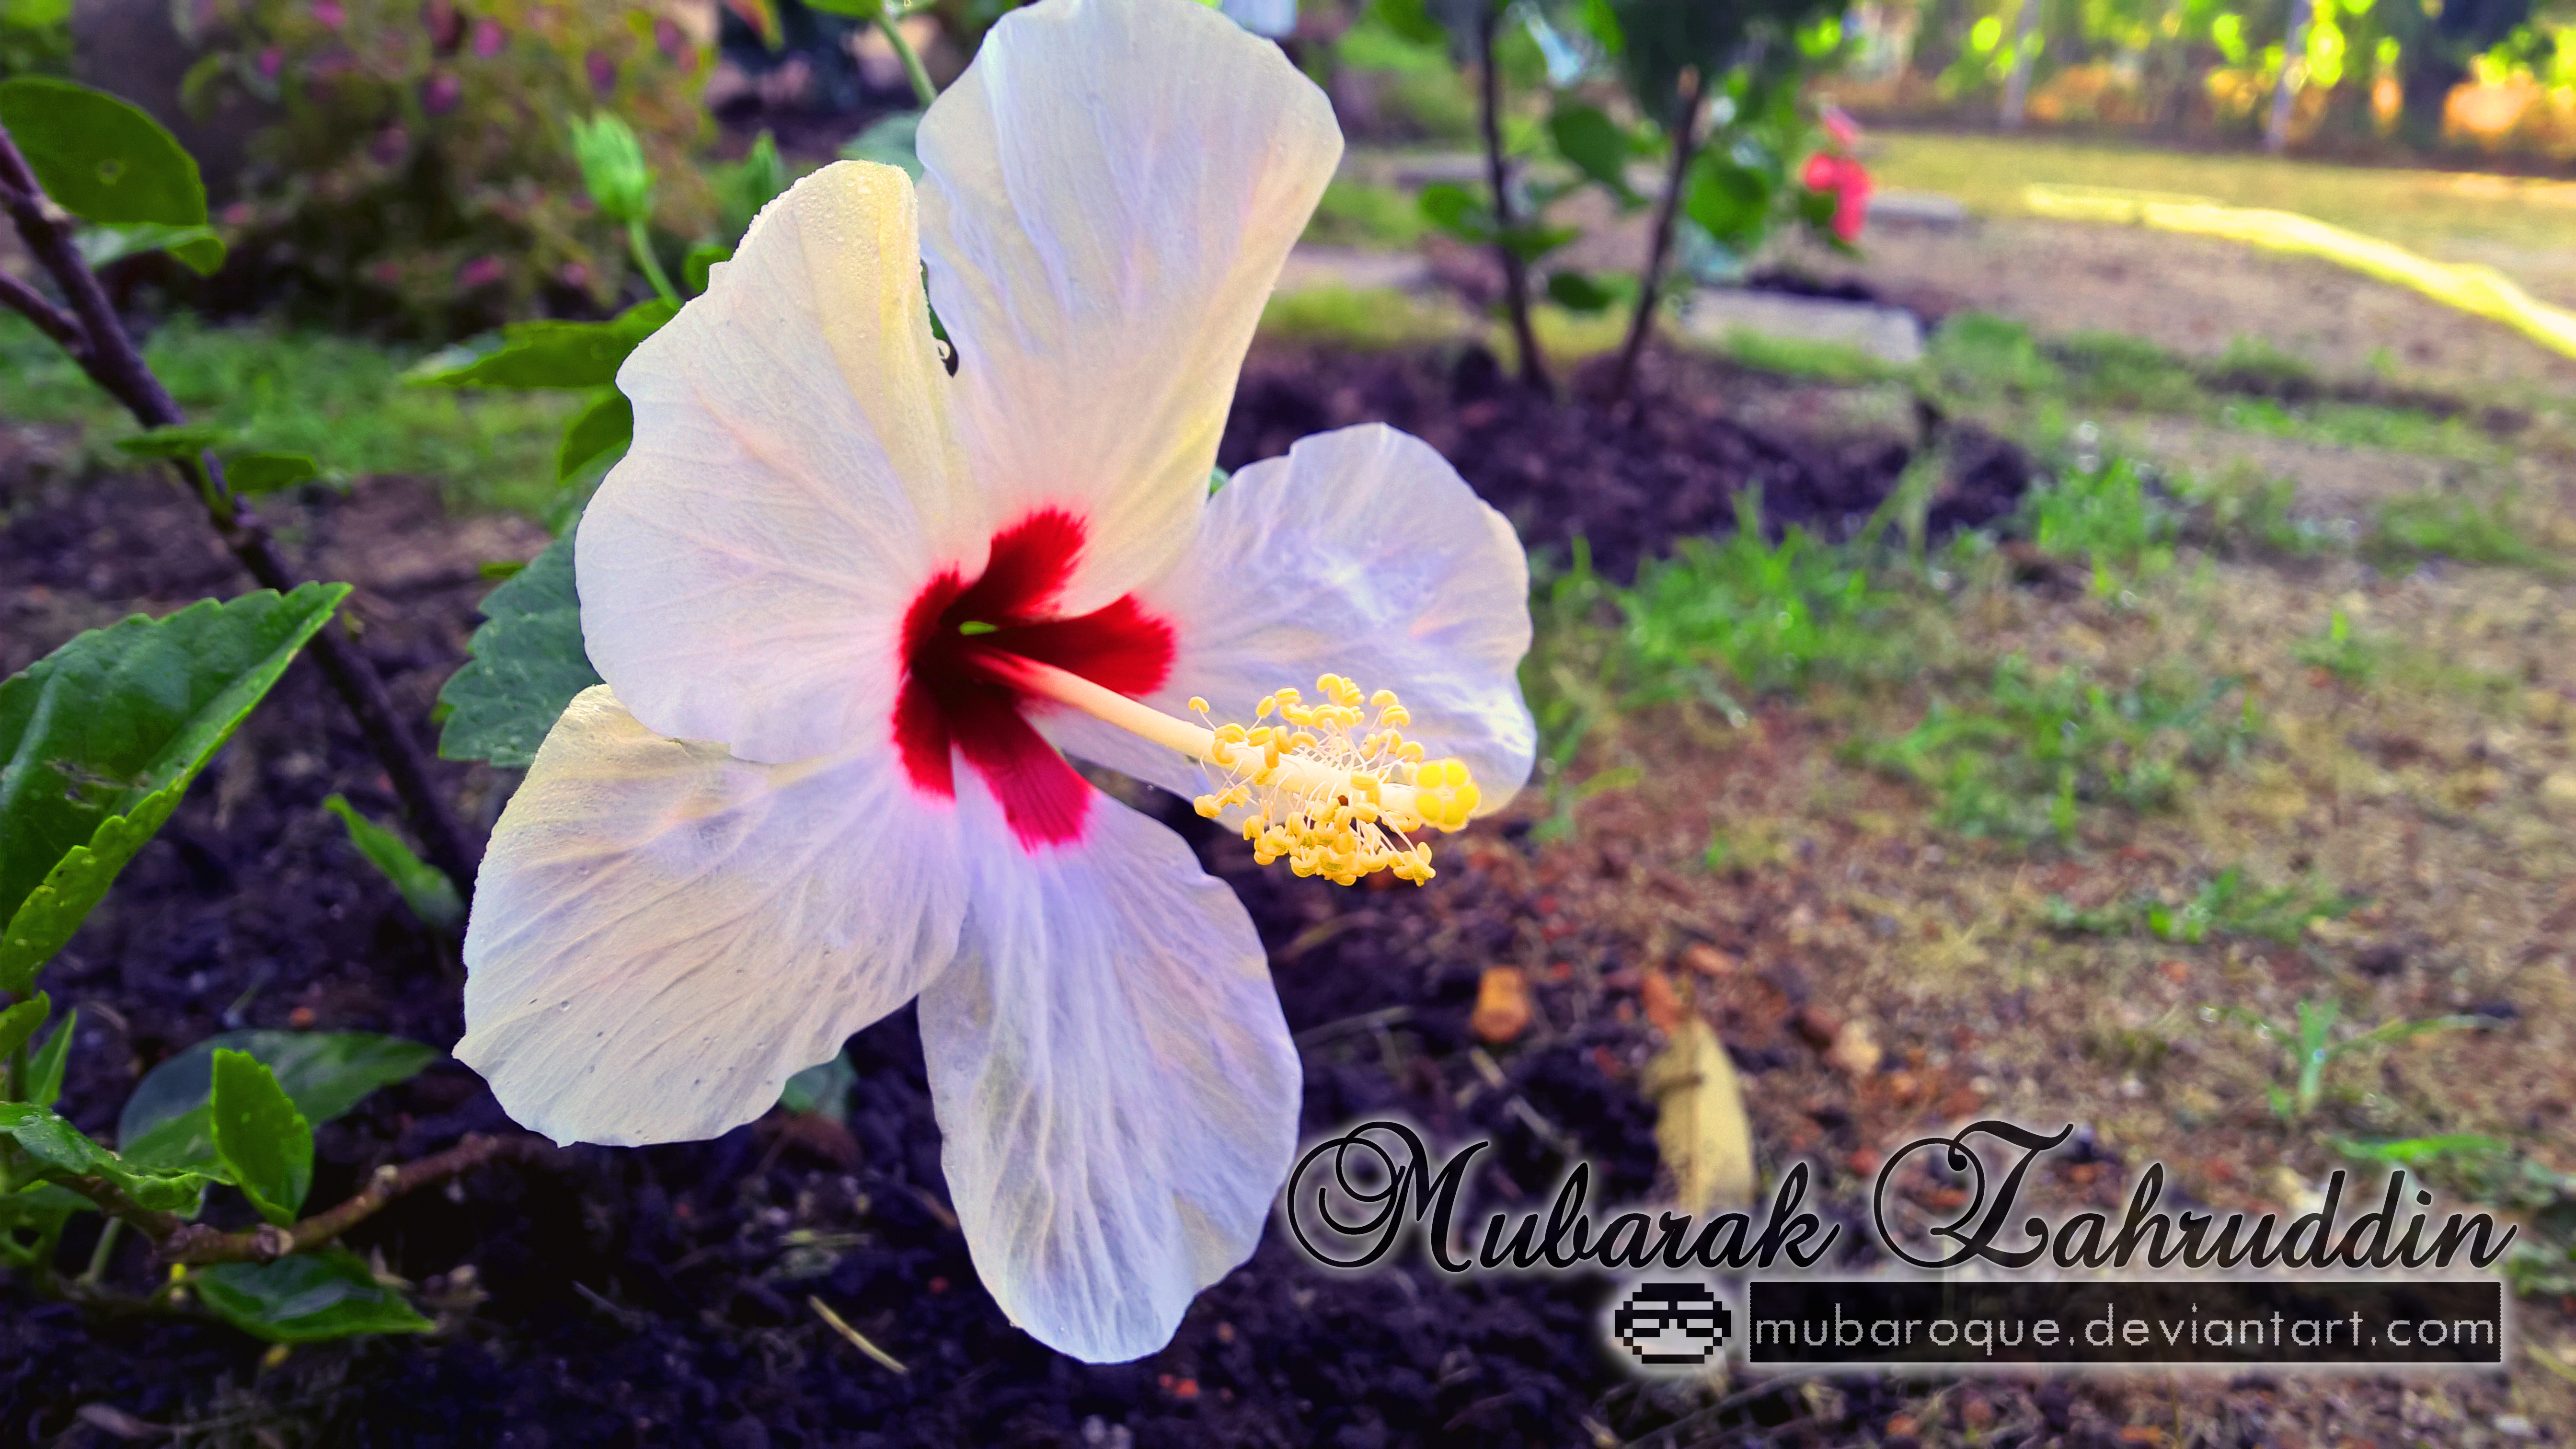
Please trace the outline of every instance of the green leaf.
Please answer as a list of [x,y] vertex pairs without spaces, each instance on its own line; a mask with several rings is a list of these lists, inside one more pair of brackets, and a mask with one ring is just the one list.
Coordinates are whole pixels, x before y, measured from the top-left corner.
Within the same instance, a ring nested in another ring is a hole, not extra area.
[[916,142],[921,113],[907,111],[888,115],[873,123],[844,145],[839,153],[842,159],[865,161],[894,166],[902,170],[917,183],[924,173],[917,154]]
[[218,446],[232,439],[231,430],[217,425],[199,423],[157,427],[131,437],[116,440],[116,448],[129,455],[150,458],[186,458]]
[[48,1182],[39,1182],[11,1193],[0,1194],[0,1239],[14,1230],[30,1230],[43,1233],[57,1228],[75,1212],[96,1210],[94,1203],[64,1187]]
[[67,1015],[41,1049],[31,1058],[26,1100],[35,1105],[50,1107],[59,1100],[66,1071],[69,1049],[73,1042],[79,1014],[75,1009]]
[[148,1209],[192,1215],[201,1202],[204,1186],[216,1177],[196,1170],[163,1171],[133,1163],[97,1144],[51,1109],[30,1103],[0,1103],[0,1136],[8,1137],[45,1169],[64,1176],[96,1176],[114,1184],[139,1205]]
[[247,1052],[220,1048],[213,1053],[209,1116],[217,1156],[238,1188],[264,1218],[280,1226],[292,1226],[312,1184],[313,1130],[267,1066]]
[[1626,165],[1633,151],[1627,135],[1603,110],[1587,103],[1559,101],[1548,120],[1549,132],[1558,152],[1588,178],[1611,191],[1625,205],[1638,200],[1626,180]]
[[807,8],[864,21],[876,21],[885,15],[885,0],[806,0]]
[[481,605],[486,619],[467,644],[472,658],[443,686],[439,699],[452,710],[442,729],[438,753],[446,759],[483,759],[505,767],[526,768],[546,735],[576,694],[603,682],[587,657],[580,621],[574,569],[576,526],[550,545],[527,568],[495,589]]
[[1416,200],[1421,214],[1432,226],[1460,240],[1475,244],[1484,244],[1494,239],[1493,215],[1479,194],[1455,183],[1435,182],[1424,187]]
[[1523,222],[1501,231],[1493,239],[1523,262],[1534,261],[1576,239],[1581,233],[1576,227],[1548,226],[1535,222]]
[[416,917],[436,929],[451,930],[464,921],[465,905],[453,882],[441,871],[425,863],[399,836],[365,818],[337,792],[324,800],[324,807],[343,821],[353,845],[397,890]]
[[95,271],[130,256],[165,250],[200,275],[210,275],[221,268],[226,255],[226,245],[210,226],[173,226],[156,223],[135,223],[126,225],[86,227],[78,230],[73,241],[84,263]]
[[733,245],[718,243],[707,243],[693,247],[685,254],[682,265],[683,286],[693,295],[703,294],[707,289],[712,267],[730,259],[734,251]]
[[1405,39],[1424,45],[1446,45],[1449,40],[1448,30],[1422,0],[1373,0],[1369,10],[1386,28]]
[[770,132],[763,129],[741,161],[711,168],[710,179],[717,198],[723,235],[728,242],[738,240],[758,213],[772,200],[785,191],[793,180]]
[[226,460],[225,469],[227,483],[238,494],[258,494],[296,485],[318,477],[320,470],[314,459],[306,455],[258,452],[239,455]]
[[65,210],[88,221],[105,224],[154,223],[176,227],[202,226],[207,220],[206,196],[196,162],[159,123],[141,110],[107,93],[53,77],[25,76],[0,83],[0,126],[6,126],[47,194]]
[[1759,239],[1769,222],[1772,194],[1770,179],[1763,171],[1743,164],[1714,147],[1693,162],[1684,199],[1684,211],[1719,242],[1741,250],[1745,242]]
[[350,586],[310,582],[283,596],[263,590],[229,602],[203,601],[160,620],[140,616],[81,635],[0,686],[0,918],[0,989],[25,995],[39,965],[54,954],[101,899],[118,872],[169,817],[192,780],[279,678],[302,645],[329,620]]
[[433,1047],[395,1037],[366,1033],[309,1033],[253,1030],[226,1033],[195,1043],[152,1068],[137,1085],[121,1113],[116,1136],[129,1160],[164,1167],[207,1165],[219,1160],[208,1111],[216,1051],[246,1052],[266,1064],[302,1116],[316,1126],[343,1116],[372,1091],[410,1079],[444,1055]]
[[51,1002],[47,993],[38,992],[31,998],[0,1011],[0,1062],[27,1045],[50,1017]]
[[845,1053],[791,1076],[782,1089],[779,1105],[792,1113],[811,1113],[820,1115],[836,1123],[847,1123],[849,1091],[858,1078]]
[[335,1246],[318,1252],[292,1255],[267,1264],[229,1263],[202,1270],[192,1281],[205,1305],[239,1329],[273,1343],[311,1343],[365,1334],[425,1332],[434,1327],[394,1290],[379,1282],[363,1260],[347,1249]]
[[676,314],[676,308],[659,298],[636,304],[614,320],[602,323],[543,321],[513,324],[504,328],[497,348],[460,361],[451,353],[435,354],[407,376],[411,385],[519,389],[591,389],[613,385],[619,367],[634,348]]
[[622,394],[610,389],[591,404],[568,427],[560,445],[557,458],[558,482],[573,478],[611,449],[622,449],[631,441],[633,429],[632,403]]
[[1604,310],[1617,300],[1619,295],[1584,273],[1562,269],[1551,274],[1546,285],[1550,297],[1560,305],[1577,312],[1592,313]]

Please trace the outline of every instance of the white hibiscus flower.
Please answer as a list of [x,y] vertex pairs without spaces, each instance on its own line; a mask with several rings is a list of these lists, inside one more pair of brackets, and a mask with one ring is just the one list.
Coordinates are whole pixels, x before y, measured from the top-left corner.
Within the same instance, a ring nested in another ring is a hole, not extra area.
[[[1417,833],[1499,807],[1529,773],[1534,732],[1514,676],[1530,638],[1525,557],[1510,528],[1424,443],[1374,425],[1313,437],[1207,491],[1239,365],[1277,272],[1342,148],[1326,99],[1272,46],[1190,0],[1049,0],[1007,16],[920,126],[920,222],[903,172],[856,162],[826,167],[770,205],[708,287],[621,369],[637,435],[580,523],[575,563],[588,649],[603,678],[558,721],[492,838],[465,946],[467,1034],[457,1047],[517,1120],[559,1141],[638,1144],[713,1137],[762,1114],[794,1071],[831,1058],[848,1036],[915,997],[950,1192],[981,1278],[1014,1321],[1054,1348],[1097,1362],[1137,1358],[1167,1343],[1193,1296],[1249,1256],[1293,1154],[1302,1071],[1244,908],[1169,829],[1091,787],[1064,753],[1189,794],[1307,874],[1427,873]],[[961,364],[950,377],[928,326],[927,289]],[[1410,707],[1361,698],[1345,677],[1402,689]],[[1328,673],[1315,704],[1275,692]]]

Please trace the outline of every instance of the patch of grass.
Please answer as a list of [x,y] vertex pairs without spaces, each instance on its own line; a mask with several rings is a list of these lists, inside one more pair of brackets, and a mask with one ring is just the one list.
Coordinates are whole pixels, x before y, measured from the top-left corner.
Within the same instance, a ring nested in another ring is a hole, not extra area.
[[2242,334],[2230,340],[2230,344],[2213,369],[2213,375],[2236,391],[2301,397],[2312,392],[2319,386],[2316,371],[2308,362],[2278,349],[2264,338]]
[[1939,191],[1958,197],[1975,212],[1999,215],[2026,214],[2025,188],[2032,183],[2112,186],[2208,196],[2229,204],[2284,209],[2459,260],[2480,260],[2457,242],[2490,257],[2494,245],[2562,256],[2576,247],[2576,188],[2564,183],[2442,171],[2329,165],[2309,160],[2227,153],[2178,151],[2049,138],[1877,132],[1870,167],[1884,186]]
[[1775,545],[1761,535],[1758,497],[1750,490],[1738,497],[1738,528],[1722,540],[1684,539],[1672,557],[1643,566],[1635,588],[1614,595],[1625,621],[1620,642],[1627,691],[1641,704],[1696,697],[1741,718],[1742,698],[1801,690],[1818,677],[1850,682],[1884,679],[1907,672],[1913,653],[1894,621],[1898,596],[1875,586],[1855,550],[1827,544],[1793,525]]
[[1904,376],[1908,371],[1849,344],[1772,336],[1740,327],[1728,331],[1718,350],[1736,364],[1760,371],[1839,384],[1877,383]]
[[[2093,593],[2106,597],[2117,594],[2127,581],[2157,576],[2171,567],[2184,518],[2149,482],[2145,469],[2131,460],[2087,452],[2078,454],[2046,484],[2026,494],[2011,526],[2046,553],[2085,559],[2093,568]],[[2078,446],[2098,445],[2099,437],[2087,424],[2077,430]]]
[[2258,1041],[2280,1049],[2281,1075],[2291,1078],[2293,1085],[2272,1084],[2267,1091],[2276,1116],[2286,1123],[2298,1122],[2312,1113],[2325,1094],[2325,1072],[2343,1057],[2436,1031],[2474,1028],[2478,1018],[2462,1015],[2388,1022],[2353,1036],[2338,1039],[2339,1003],[2329,1000],[2302,1000],[2296,1004],[2295,1025],[2279,1023],[2241,1007],[2201,1009],[2205,1022],[2231,1021],[2252,1028]]
[[2554,579],[2566,573],[2565,562],[2535,543],[2510,515],[2510,499],[2483,502],[2458,492],[2438,492],[2388,500],[2381,507],[2372,532],[2364,544],[2364,555],[2384,570],[2395,573],[2434,556],[2469,565],[2519,567]]
[[[183,313],[167,321],[145,342],[143,355],[193,420],[233,429],[254,449],[311,454],[328,476],[411,475],[436,479],[453,508],[512,508],[538,515],[554,493],[554,456],[562,428],[581,399],[556,393],[464,393],[403,387],[398,378],[414,353],[315,331],[211,326]],[[18,421],[77,424],[91,456],[131,466],[111,445],[139,429],[49,341],[12,314],[0,322],[0,406]]]
[[2214,480],[2179,474],[2164,479],[2165,487],[2195,514],[2187,531],[2209,543],[2223,548],[2270,553],[2295,558],[2312,558],[2350,546],[2351,538],[2326,524],[2298,517],[2291,511],[2298,491],[2294,479],[2266,475],[2241,458]]
[[2075,400],[2095,407],[2176,413],[2197,412],[2205,397],[2198,373],[2186,362],[2151,342],[2108,331],[2081,331],[2050,345]]
[[2260,731],[2250,698],[2228,708],[2236,680],[2186,680],[2176,674],[2151,674],[2115,688],[2076,670],[2037,671],[2022,654],[2000,660],[1982,696],[1968,701],[1936,700],[1916,727],[1896,739],[1862,744],[1858,752],[1867,763],[1922,786],[1935,796],[1935,823],[1962,836],[2029,843],[2074,838],[2083,807],[2108,805],[2142,812],[2167,807],[2203,772],[2241,759]]
[[2057,392],[2064,387],[2064,373],[2044,354],[2026,326],[1986,313],[1964,312],[1948,318],[1929,340],[1926,359],[1927,370],[1943,389],[1974,399]]
[[1429,228],[1413,195],[1397,187],[1338,178],[1327,186],[1302,238],[1305,243],[1402,251],[1417,244]]
[[2492,439],[2463,416],[2442,417],[2420,410],[2349,401],[2284,402],[2268,396],[2231,398],[2215,404],[2216,419],[2226,427],[2239,431],[2346,448],[2365,448],[2476,461],[2496,459],[2502,451]]
[[1336,283],[1274,294],[1265,306],[1260,326],[1261,335],[1275,339],[1323,343],[1363,350],[1393,350],[1447,340],[1472,329],[1472,323],[1453,312],[1391,288],[1353,288]]
[[2139,895],[2091,910],[2079,910],[2060,897],[2051,897],[2044,908],[2047,926],[2062,932],[2116,936],[2140,933],[2174,944],[2198,944],[2212,935],[2249,936],[2288,945],[2299,941],[2311,921],[2338,919],[2361,907],[2363,901],[2319,888],[2313,882],[2265,889],[2248,884],[2240,868],[2231,868],[2206,881],[2189,899],[2176,903],[2153,895]]

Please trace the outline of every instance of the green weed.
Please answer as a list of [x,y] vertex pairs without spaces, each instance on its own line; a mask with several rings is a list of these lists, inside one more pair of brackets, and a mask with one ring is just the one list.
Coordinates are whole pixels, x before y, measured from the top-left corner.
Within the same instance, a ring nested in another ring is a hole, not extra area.
[[2031,393],[2054,393],[2062,389],[2065,375],[2042,351],[2026,327],[2006,319],[1983,313],[1963,312],[1948,319],[1934,334],[1927,349],[1926,366],[1943,389],[1970,398],[1988,398]]
[[[2013,527],[2045,552],[2084,559],[2093,567],[2093,591],[2104,598],[2116,594],[2128,581],[2153,577],[2171,568],[2184,517],[2149,482],[2144,470],[2130,459],[2081,454],[2051,481],[2026,493]],[[2078,444],[2090,447],[2098,438],[2088,423],[2077,430]]]
[[1937,700],[1915,728],[1896,739],[1863,744],[1858,752],[1865,762],[1923,786],[1936,797],[1935,822],[1961,835],[2024,842],[2073,839],[2084,806],[2112,805],[2140,812],[2168,806],[2197,772],[2239,760],[2259,732],[2258,717],[2249,698],[2230,710],[2225,702],[2238,685],[2228,678],[2192,685],[2152,675],[2115,689],[2073,669],[2041,673],[2017,653],[1999,662],[1984,697],[1968,703]]
[[2346,613],[2339,608],[2332,610],[2324,635],[2300,642],[2293,649],[2293,655],[2299,662],[2325,670],[2344,683],[2357,686],[2368,683],[2378,670],[2383,652],[2375,643],[2355,637]]
[[2176,413],[2196,412],[2204,400],[2203,388],[2192,366],[2152,343],[2121,334],[2101,331],[2084,331],[2070,335],[2049,348],[2062,371],[2072,399],[2092,407]]
[[2165,488],[2195,514],[2187,531],[2214,546],[2310,559],[2349,546],[2350,538],[2329,525],[2294,515],[2297,486],[2291,478],[2266,476],[2241,458],[2214,481],[2186,474],[2172,475],[2163,480]]
[[1906,370],[1849,344],[1773,336],[1738,327],[1728,332],[1719,348],[1723,355],[1740,365],[1759,371],[1838,384],[1878,383],[1905,375]]
[[2046,924],[2053,930],[2096,935],[2127,935],[2141,932],[2170,944],[2199,944],[2212,935],[2247,936],[2289,945],[2301,939],[2310,921],[2342,918],[2364,903],[2359,899],[2325,891],[2311,884],[2262,889],[2248,884],[2241,868],[2231,868],[2205,882],[2189,900],[2178,903],[2143,894],[2091,910],[2079,910],[2060,897],[2051,897],[2045,907]]
[[2335,1032],[2341,1009],[2336,1002],[2303,1000],[2297,1003],[2295,1025],[2279,1024],[2244,1008],[2204,1006],[2200,1012],[2205,1022],[2230,1021],[2253,1028],[2258,1041],[2279,1047],[2282,1073],[2290,1084],[2272,1083],[2267,1094],[2276,1116],[2285,1122],[2297,1122],[2309,1116],[2323,1096],[2326,1069],[2345,1056],[2435,1031],[2475,1027],[2478,1018],[2462,1015],[2390,1022],[2338,1041]]

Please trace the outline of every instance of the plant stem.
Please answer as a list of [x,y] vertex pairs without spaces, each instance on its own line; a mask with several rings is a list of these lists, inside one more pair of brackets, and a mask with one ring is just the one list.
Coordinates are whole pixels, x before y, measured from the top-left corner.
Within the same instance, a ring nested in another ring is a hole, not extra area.
[[1613,408],[1621,407],[1629,397],[1645,343],[1653,328],[1663,275],[1691,165],[1698,147],[1698,119],[1707,95],[1708,72],[1694,67],[1685,81],[1672,126],[1673,148],[1664,194],[1658,204],[1647,265],[1640,279],[1640,292],[1607,399]]
[[1552,394],[1553,384],[1532,325],[1527,265],[1509,242],[1516,226],[1500,132],[1500,80],[1496,57],[1496,41],[1501,17],[1500,6],[1488,4],[1478,22],[1480,81],[1479,114],[1497,234],[1495,248],[1504,270],[1507,306],[1519,357],[1518,374],[1523,385]]
[[140,1207],[107,1179],[89,1175],[60,1179],[61,1185],[95,1202],[112,1221],[133,1225],[154,1243],[157,1258],[166,1263],[196,1266],[230,1262],[264,1263],[322,1247],[407,1193],[445,1182],[496,1160],[537,1161],[554,1150],[534,1135],[499,1137],[470,1132],[449,1150],[399,1166],[388,1164],[377,1169],[362,1190],[333,1208],[286,1227],[268,1224],[235,1233],[183,1220],[171,1213]]
[[918,54],[900,29],[900,16],[892,13],[879,13],[876,23],[900,60],[920,106],[925,110],[937,99],[939,92],[931,80]]
[[111,1216],[105,1219],[89,1263],[77,1282],[84,1287],[93,1287],[101,1281],[112,1259],[114,1249],[126,1225],[122,1219]]
[[[138,353],[94,274],[81,260],[65,227],[45,211],[33,173],[4,127],[0,127],[0,210],[6,210],[28,247],[69,301],[75,339],[56,338],[90,378],[148,428],[181,425],[186,417]],[[367,737],[420,835],[428,858],[470,899],[478,852],[431,778],[425,757],[397,715],[380,676],[342,631],[327,626],[312,637],[309,649]],[[197,490],[221,540],[260,585],[284,594],[300,582],[284,564],[264,523],[226,487],[219,461],[208,454],[176,462],[184,478]],[[46,316],[23,305],[42,298],[0,290],[0,301],[28,314],[51,333]]]
[[631,252],[658,294],[676,308],[683,300],[656,256],[645,219],[638,217],[627,221],[627,233]]

